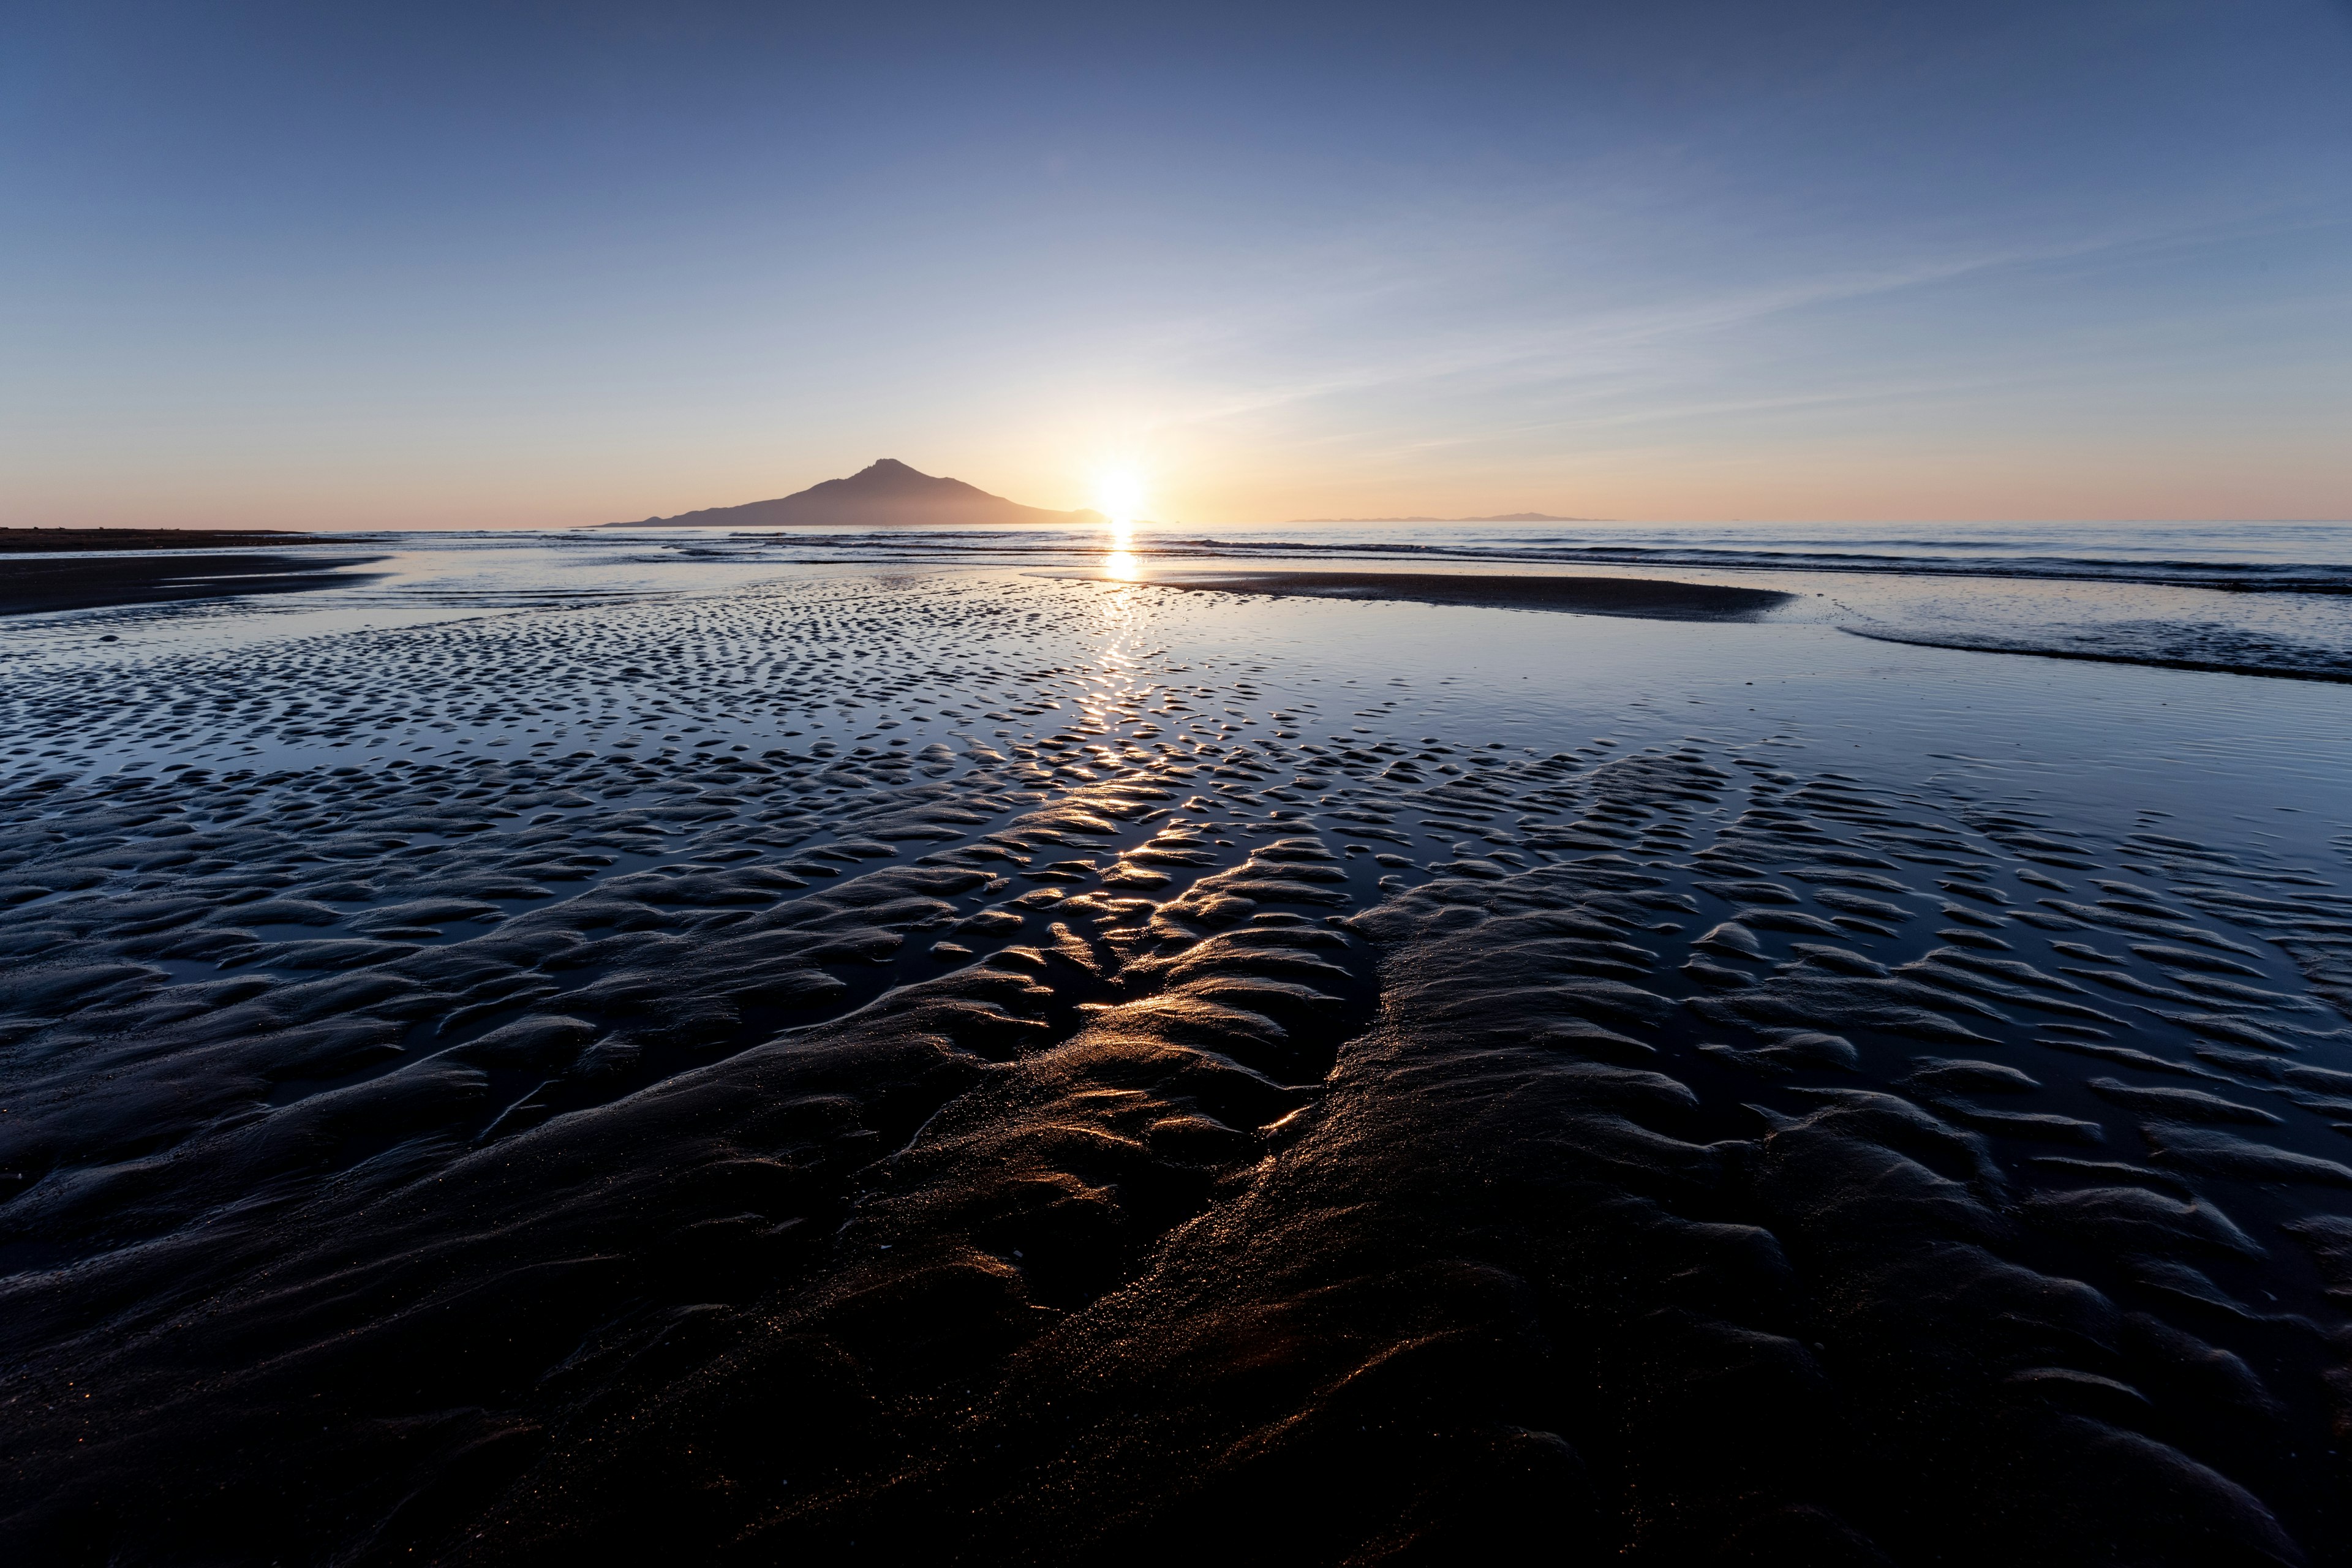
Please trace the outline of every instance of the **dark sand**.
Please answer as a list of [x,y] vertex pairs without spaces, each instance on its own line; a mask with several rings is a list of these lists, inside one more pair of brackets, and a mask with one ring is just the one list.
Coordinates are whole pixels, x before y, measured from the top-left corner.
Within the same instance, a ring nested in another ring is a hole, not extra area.
[[311,542],[317,536],[287,530],[220,530],[27,528],[0,527],[0,553],[26,553],[120,550],[220,549]]
[[1427,603],[1695,621],[1751,621],[1797,595],[1770,590],[1636,578],[1291,570],[1153,574],[1142,580],[1154,585],[1202,591]]
[[[0,809],[0,1547],[13,1563],[1487,1563],[2244,1565],[2347,1560],[2344,1426],[2352,1415],[2352,1073],[2341,1072],[2352,900],[2295,862],[2121,818],[2095,832],[1943,787],[1871,788],[1769,740],[1518,748],[1416,738],[1392,695],[1284,703],[1249,667],[1177,648],[1118,663],[1076,652],[1112,596],[1075,585],[865,583],[328,637],[20,679],[0,692],[9,735],[310,747],[284,765],[12,775]],[[368,739],[463,732],[515,752],[387,760]],[[875,726],[845,748],[793,732],[826,709]],[[887,729],[935,711],[961,739],[894,746]],[[720,721],[755,718],[784,738],[753,747]]]
[[[0,566],[0,615],[68,610],[347,586],[370,578],[337,571],[382,557],[315,558],[257,554],[192,553],[188,554],[16,559]],[[116,543],[104,546],[80,545],[61,548],[148,549],[152,544]],[[16,545],[18,552],[42,550],[44,545]]]

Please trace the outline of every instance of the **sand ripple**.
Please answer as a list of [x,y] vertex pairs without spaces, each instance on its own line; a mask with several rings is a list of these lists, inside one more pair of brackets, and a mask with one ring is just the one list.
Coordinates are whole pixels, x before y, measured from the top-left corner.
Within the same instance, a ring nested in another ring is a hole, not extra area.
[[[0,698],[25,746],[0,797],[0,1231],[9,1538],[46,1560],[772,1559],[956,1551],[977,1562],[1190,1556],[1202,1521],[1246,1521],[1244,1559],[1472,1561],[1540,1537],[1562,1553],[1687,1561],[2283,1563],[2347,1550],[2334,1433],[2351,1417],[2352,1134],[2351,901],[2307,866],[2124,825],[2101,835],[1954,794],[1884,790],[1729,742],[1536,752],[1402,736],[1384,706],[1333,714],[1160,652],[1114,667],[1056,660],[1067,592],[817,588],[552,614],[133,666],[105,702],[62,676]],[[199,762],[141,773],[64,767],[92,731]]]

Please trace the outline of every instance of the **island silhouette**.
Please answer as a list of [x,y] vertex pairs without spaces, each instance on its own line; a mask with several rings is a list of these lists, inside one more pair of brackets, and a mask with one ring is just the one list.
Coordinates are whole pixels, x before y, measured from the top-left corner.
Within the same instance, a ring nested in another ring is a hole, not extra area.
[[602,526],[612,527],[814,527],[845,529],[891,527],[949,528],[1011,524],[1100,527],[1108,520],[1093,510],[1059,511],[1025,506],[954,479],[927,475],[897,459],[883,458],[851,477],[827,480],[782,498]]

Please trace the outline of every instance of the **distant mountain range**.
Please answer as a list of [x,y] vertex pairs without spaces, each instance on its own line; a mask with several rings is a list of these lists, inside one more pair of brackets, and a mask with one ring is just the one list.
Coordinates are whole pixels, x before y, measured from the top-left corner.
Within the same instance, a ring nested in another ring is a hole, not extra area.
[[1344,523],[1460,523],[1481,522],[1591,522],[1610,521],[1601,519],[1556,516],[1533,512],[1520,512],[1488,516],[1449,518],[1421,516],[1377,518],[1330,518],[1289,520],[1293,525]]
[[1057,511],[1024,506],[953,479],[926,475],[899,461],[885,458],[845,479],[830,479],[782,498],[601,526],[620,528],[679,527],[870,529],[894,527],[956,528],[997,524],[1099,527],[1108,521],[1093,510]]

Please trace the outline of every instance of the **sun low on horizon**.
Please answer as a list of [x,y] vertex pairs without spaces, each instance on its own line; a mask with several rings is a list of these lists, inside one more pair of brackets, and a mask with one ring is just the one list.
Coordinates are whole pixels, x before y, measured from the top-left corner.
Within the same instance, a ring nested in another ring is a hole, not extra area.
[[1143,473],[1134,466],[1118,465],[1099,469],[1095,482],[1095,507],[1116,527],[1128,528],[1132,526],[1146,500],[1147,487]]
[[1133,531],[1148,493],[1145,478],[1139,468],[1125,464],[1104,468],[1097,473],[1095,487],[1095,507],[1106,519],[1110,533],[1110,548],[1105,561],[1105,574],[1119,580],[1133,581],[1139,572],[1132,551]]

